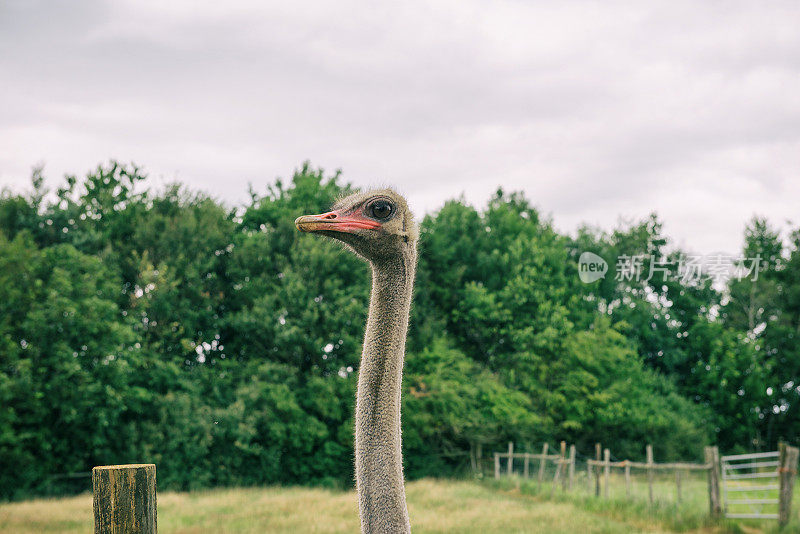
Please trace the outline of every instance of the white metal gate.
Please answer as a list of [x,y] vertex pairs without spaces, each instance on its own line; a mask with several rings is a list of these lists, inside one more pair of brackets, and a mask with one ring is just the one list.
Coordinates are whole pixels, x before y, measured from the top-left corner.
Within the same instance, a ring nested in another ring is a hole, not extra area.
[[725,516],[729,518],[753,518],[778,519],[779,465],[779,451],[770,452],[723,456],[721,458],[723,493]]

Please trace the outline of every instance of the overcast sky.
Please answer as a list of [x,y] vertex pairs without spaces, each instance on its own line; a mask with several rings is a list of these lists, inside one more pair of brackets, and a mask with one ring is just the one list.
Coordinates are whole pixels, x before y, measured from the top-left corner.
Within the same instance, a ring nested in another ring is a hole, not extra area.
[[487,2],[464,0],[449,2],[269,2],[153,0],[71,1],[0,0],[0,184],[20,191],[28,185],[31,167],[42,162],[52,185],[66,173],[81,174],[110,158],[139,163],[158,184],[177,179],[233,204],[245,201],[249,182],[259,190],[278,176],[286,177],[305,160],[329,170],[342,169],[344,178],[361,186],[390,183],[406,194],[418,215],[438,208],[446,199],[461,195],[481,207],[495,188],[520,189],[565,232],[584,222],[612,228],[621,216],[632,219],[657,210],[674,242],[695,252],[738,251],[745,222],[755,213],[769,216],[777,226],[800,221],[800,2],[669,1],[665,2]]

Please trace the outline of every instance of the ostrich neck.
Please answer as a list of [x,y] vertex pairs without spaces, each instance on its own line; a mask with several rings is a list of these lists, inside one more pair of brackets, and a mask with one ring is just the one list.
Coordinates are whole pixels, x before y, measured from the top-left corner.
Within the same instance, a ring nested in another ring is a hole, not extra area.
[[402,370],[415,269],[416,256],[412,249],[407,256],[388,263],[372,264],[372,289],[364,345],[359,373],[356,409],[355,434],[356,475],[362,530],[365,534],[411,532],[405,499],[402,464],[400,411]]

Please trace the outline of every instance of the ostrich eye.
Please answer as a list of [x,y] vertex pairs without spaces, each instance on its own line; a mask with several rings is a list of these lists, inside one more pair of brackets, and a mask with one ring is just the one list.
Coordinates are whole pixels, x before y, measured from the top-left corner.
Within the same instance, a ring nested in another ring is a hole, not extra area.
[[369,216],[379,220],[387,220],[394,212],[394,206],[390,201],[383,199],[379,199],[369,204],[366,211]]

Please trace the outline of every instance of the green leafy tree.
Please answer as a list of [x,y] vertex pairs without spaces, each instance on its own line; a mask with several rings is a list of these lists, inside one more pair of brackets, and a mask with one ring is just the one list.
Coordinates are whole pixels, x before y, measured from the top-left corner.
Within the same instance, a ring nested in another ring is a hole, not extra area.
[[116,431],[126,408],[125,400],[127,359],[135,334],[120,319],[119,310],[114,300],[120,284],[98,258],[83,254],[70,245],[56,245],[39,251],[28,234],[23,232],[10,241],[0,233],[0,334],[4,349],[0,363],[0,383],[5,401],[2,405],[0,455],[5,465],[17,465],[16,469],[2,471],[2,496],[9,497],[44,485],[52,474],[73,472],[125,453]]

